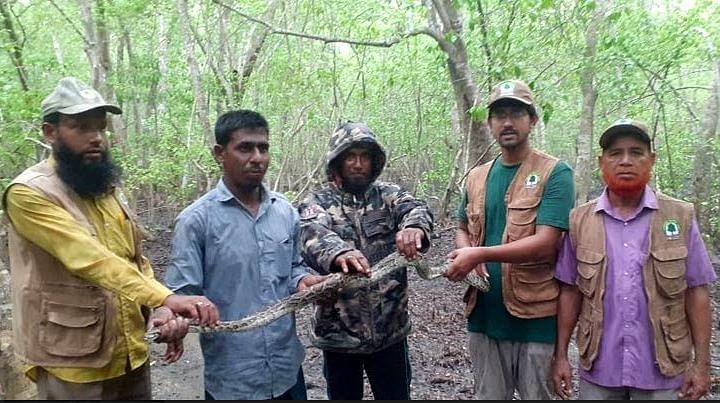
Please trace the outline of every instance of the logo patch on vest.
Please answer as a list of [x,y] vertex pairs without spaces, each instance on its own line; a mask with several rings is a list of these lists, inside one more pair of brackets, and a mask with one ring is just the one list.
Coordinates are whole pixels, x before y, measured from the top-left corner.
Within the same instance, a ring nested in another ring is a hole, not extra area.
[[531,172],[527,177],[525,181],[525,188],[535,188],[539,182],[540,178],[538,173],[536,172]]
[[677,221],[673,219],[669,219],[664,222],[663,227],[663,231],[667,240],[676,240],[680,238],[680,227]]

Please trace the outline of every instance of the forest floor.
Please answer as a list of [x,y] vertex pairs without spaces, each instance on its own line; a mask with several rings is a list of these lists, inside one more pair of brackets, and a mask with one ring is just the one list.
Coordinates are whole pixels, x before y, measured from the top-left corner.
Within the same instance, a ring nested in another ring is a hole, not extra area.
[[[411,398],[417,400],[465,400],[473,398],[473,381],[467,345],[467,335],[461,297],[466,289],[463,285],[449,282],[442,278],[430,281],[421,280],[414,271],[409,270],[410,292],[409,301],[413,329],[408,340],[412,370]],[[163,346],[153,344],[151,361],[154,400],[194,400],[203,398],[203,362],[199,347],[197,335],[191,334],[186,339],[184,356],[177,362],[169,365],[162,362]],[[325,381],[322,375],[322,355],[320,350],[312,346],[309,342],[311,307],[306,307],[296,313],[299,337],[306,347],[306,356],[303,366],[310,400],[326,400]],[[712,290],[713,294],[712,373],[714,384],[708,399],[720,399],[720,305],[720,293],[716,285]],[[168,259],[170,236],[170,231],[161,231],[151,240],[145,243],[145,252],[153,264],[158,277],[162,280]],[[440,226],[428,255],[432,258],[444,257],[453,247],[454,228]],[[576,348],[571,344],[570,354],[572,364],[576,367]],[[365,399],[372,399],[372,394],[366,381]]]

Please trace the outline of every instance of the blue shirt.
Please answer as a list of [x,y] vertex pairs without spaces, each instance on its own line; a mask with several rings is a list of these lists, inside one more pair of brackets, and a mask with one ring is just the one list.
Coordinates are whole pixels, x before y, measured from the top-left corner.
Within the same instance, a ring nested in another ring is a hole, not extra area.
[[[299,215],[284,197],[263,187],[261,204],[257,216],[253,217],[234,197],[221,179],[215,189],[207,193],[184,210],[176,219],[172,245],[171,259],[165,280],[169,288],[178,294],[193,295],[204,295],[217,305],[222,321],[237,320],[255,313],[294,293],[300,279],[309,274],[299,254],[298,243]],[[282,394],[295,385],[305,352],[296,332],[295,318],[292,313],[261,328],[246,332],[201,334],[200,339],[205,365],[204,377],[206,390],[216,399],[268,399]]]

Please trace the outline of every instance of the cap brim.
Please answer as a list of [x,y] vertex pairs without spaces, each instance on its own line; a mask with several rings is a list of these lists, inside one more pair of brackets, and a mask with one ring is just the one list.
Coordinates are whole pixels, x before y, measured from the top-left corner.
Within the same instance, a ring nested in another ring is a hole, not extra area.
[[110,104],[78,104],[80,105],[75,105],[65,108],[59,109],[56,111],[63,114],[72,115],[79,114],[90,110],[103,108],[108,112],[115,114],[122,114],[122,110],[118,107],[114,105]]
[[652,142],[649,136],[644,130],[634,125],[630,124],[619,124],[621,125],[616,125],[609,128],[604,131],[599,140],[600,148],[605,148],[611,140],[621,134],[633,134],[638,135],[642,138],[648,143]]
[[526,100],[522,98],[513,96],[505,96],[498,98],[497,98],[487,106],[489,107],[498,102],[504,100],[512,100],[517,101],[529,106],[533,106],[533,103]]

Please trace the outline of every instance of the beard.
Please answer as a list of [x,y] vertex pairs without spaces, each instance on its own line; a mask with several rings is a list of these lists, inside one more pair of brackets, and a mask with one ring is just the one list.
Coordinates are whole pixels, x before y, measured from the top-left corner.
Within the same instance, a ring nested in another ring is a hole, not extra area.
[[609,168],[602,168],[602,175],[604,180],[610,191],[622,197],[633,197],[641,194],[650,180],[651,174],[651,167],[641,169],[638,175],[630,179],[624,179],[618,178],[610,172]]
[[102,196],[108,194],[119,182],[121,175],[121,168],[113,163],[107,151],[102,151],[102,157],[100,161],[88,162],[85,161],[82,154],[76,154],[71,150],[62,142],[57,142],[57,147],[52,151],[57,162],[56,171],[61,180],[77,193],[82,198]]
[[351,178],[349,177],[342,177],[342,186],[344,190],[348,192],[356,195],[360,195],[364,194],[369,187],[371,183],[370,179],[366,177],[355,176]]

